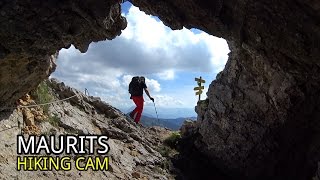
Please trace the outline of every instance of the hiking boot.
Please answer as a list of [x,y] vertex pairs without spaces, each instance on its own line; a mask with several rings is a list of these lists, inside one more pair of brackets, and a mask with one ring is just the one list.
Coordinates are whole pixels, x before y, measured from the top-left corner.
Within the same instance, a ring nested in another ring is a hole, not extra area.
[[140,127],[144,127],[141,122],[138,122],[134,121],[135,124]]

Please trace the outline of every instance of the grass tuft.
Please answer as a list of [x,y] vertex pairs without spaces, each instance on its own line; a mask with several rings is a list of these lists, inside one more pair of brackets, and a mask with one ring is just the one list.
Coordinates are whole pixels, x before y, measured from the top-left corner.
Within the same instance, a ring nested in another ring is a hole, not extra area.
[[[39,104],[48,103],[53,101],[54,99],[53,95],[51,94],[49,89],[50,89],[45,81],[42,81],[35,90],[31,92],[31,96],[34,98],[36,103]],[[49,109],[49,105],[46,105],[42,106],[44,113],[48,115],[49,113],[48,114]]]
[[164,144],[172,148],[176,149],[176,145],[177,147],[178,142],[181,138],[181,136],[179,132],[173,132],[169,137],[164,140]]
[[53,116],[49,116],[48,119],[48,121],[51,125],[55,127],[59,127],[61,122],[60,118],[55,114]]

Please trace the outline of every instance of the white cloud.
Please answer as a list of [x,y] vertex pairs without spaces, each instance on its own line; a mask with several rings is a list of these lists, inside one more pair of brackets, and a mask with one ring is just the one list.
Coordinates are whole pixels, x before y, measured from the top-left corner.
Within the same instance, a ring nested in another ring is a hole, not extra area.
[[166,70],[162,72],[157,74],[160,79],[165,80],[173,80],[175,76],[175,74],[174,70],[170,69],[172,70]]
[[[215,72],[219,72],[223,69],[228,57],[229,49],[227,44],[224,39],[211,36],[203,32],[198,34],[194,33],[186,28],[178,31],[173,31],[155,19],[141,11],[135,7],[131,7],[126,17],[128,20],[128,27],[124,30],[123,35],[124,38],[137,43],[142,47],[146,55],[150,53],[156,56],[158,53],[162,53],[165,59],[171,61],[169,64],[171,68],[186,70],[187,69],[205,71],[209,71],[208,67]],[[206,59],[205,57],[206,53],[208,53]],[[201,48],[197,48],[199,45]],[[196,66],[200,68],[195,68]]]
[[161,89],[160,86],[159,82],[157,80],[151,79],[146,78],[145,81],[146,81],[146,85],[147,85],[149,90],[152,91],[156,92],[160,92]]
[[[194,106],[196,99],[194,92],[181,88],[181,90],[170,94],[159,82],[164,82],[168,80],[174,81],[178,72],[188,72],[215,73],[221,71],[224,67],[227,60],[228,46],[225,40],[211,36],[205,33],[195,33],[185,28],[178,31],[173,31],[154,18],[142,12],[137,8],[132,6],[126,16],[128,22],[128,26],[123,32],[121,36],[111,41],[107,41],[95,43],[91,43],[87,52],[82,54],[72,46],[68,49],[61,49],[57,62],[58,66],[56,71],[52,76],[57,78],[69,85],[79,89],[87,88],[92,95],[99,96],[106,100],[109,103],[120,108],[133,106],[133,104],[128,93],[128,86],[133,76],[137,75],[146,77],[146,83],[150,92],[157,100],[157,106],[167,107]],[[146,101],[146,105],[150,105],[150,101]]]
[[[160,94],[162,95],[157,95],[153,96],[155,100],[155,104],[156,102],[157,106],[162,107],[171,107],[171,106],[175,107],[179,107],[184,104],[182,101],[172,96],[165,94]],[[153,102],[148,100],[148,97],[146,101],[145,99],[145,105],[148,106],[153,106]]]
[[122,81],[124,86],[128,85],[131,81],[133,76],[131,75],[124,75],[122,79],[124,81]]

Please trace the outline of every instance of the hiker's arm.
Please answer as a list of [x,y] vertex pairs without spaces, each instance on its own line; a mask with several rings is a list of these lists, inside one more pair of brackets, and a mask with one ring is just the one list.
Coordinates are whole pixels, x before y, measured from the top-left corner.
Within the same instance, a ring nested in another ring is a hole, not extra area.
[[147,88],[144,88],[144,90],[148,97],[153,101],[155,100],[151,97],[149,92]]
[[144,88],[144,90],[148,97],[151,98],[150,94],[147,88]]

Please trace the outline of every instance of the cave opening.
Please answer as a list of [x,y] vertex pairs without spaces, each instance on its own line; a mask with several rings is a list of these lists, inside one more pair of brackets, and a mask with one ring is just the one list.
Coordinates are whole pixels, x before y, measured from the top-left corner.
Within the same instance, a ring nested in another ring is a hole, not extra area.
[[[200,150],[208,160],[214,162],[216,166],[228,173],[238,172],[252,179],[263,177],[270,179],[311,179],[319,165],[319,101],[319,51],[319,4],[315,1],[232,1],[207,1],[201,0],[179,1],[155,1],[130,0],[140,9],[150,14],[157,15],[167,25],[174,29],[197,27],[212,35],[226,38],[232,51],[225,69],[210,88],[208,108],[202,112],[195,136],[188,142],[194,142],[196,153]],[[159,30],[156,16],[149,21],[139,19],[143,26],[129,26],[120,37],[115,38],[125,26],[124,21],[114,18],[118,24],[112,29],[105,28],[104,21],[111,9],[118,1],[114,0],[108,1],[17,1],[0,1],[1,17],[0,42],[0,108],[10,105],[49,76],[54,68],[52,54],[63,47],[67,47],[72,43],[75,47],[61,50],[57,70],[53,76],[80,90],[88,89],[90,95],[101,96],[104,100],[117,107],[113,102],[130,103],[126,80],[135,75],[143,75],[147,77],[151,92],[159,100],[163,100],[163,106],[169,107],[174,103],[181,108],[190,97],[192,112],[197,98],[192,90],[195,85],[194,78],[201,75],[206,81],[205,88],[221,69],[215,67],[208,49],[211,36],[195,29],[176,31]],[[79,48],[82,52],[86,51],[88,43],[99,41],[106,38],[114,40],[91,44],[87,53],[82,54],[74,48]],[[122,13],[129,19],[135,17],[128,14],[135,11],[133,7]],[[220,47],[213,43],[214,50]],[[177,89],[179,83],[185,85]],[[158,110],[160,115],[165,111]],[[132,5],[126,1],[124,5]],[[194,53],[195,49],[201,53]]]
[[[108,103],[116,107],[124,112],[128,112],[134,104],[129,100],[128,85],[132,77],[136,75],[142,75],[146,77],[148,88],[156,100],[159,111],[159,118],[197,117],[194,108],[198,99],[193,89],[197,84],[195,78],[201,76],[206,80],[205,87],[201,99],[205,99],[208,88],[210,84],[215,78],[218,73],[223,70],[228,58],[229,48],[227,43],[224,39],[215,37],[197,29],[192,29],[172,30],[163,24],[161,20],[155,16],[147,15],[128,1],[122,4],[122,15],[126,18],[128,23],[126,29],[122,31],[121,35],[110,41],[108,40],[95,43],[91,43],[86,53],[82,53],[72,46],[68,49],[64,49],[60,50],[57,62],[57,70],[50,76],[60,80],[71,86],[81,90],[87,89],[91,95],[100,97]],[[145,114],[154,117],[154,108],[152,102],[146,101],[144,110]]]

